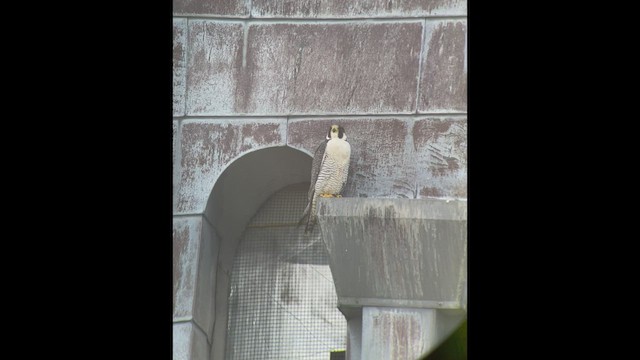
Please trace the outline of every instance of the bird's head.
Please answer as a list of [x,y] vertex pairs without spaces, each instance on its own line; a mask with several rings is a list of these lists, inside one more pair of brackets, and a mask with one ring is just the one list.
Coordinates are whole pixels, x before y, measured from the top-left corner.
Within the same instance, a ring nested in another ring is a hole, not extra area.
[[331,125],[331,126],[328,133],[326,137],[327,140],[336,139],[336,138],[341,139],[346,141],[347,139],[346,133],[343,127],[338,125],[333,124],[335,125]]

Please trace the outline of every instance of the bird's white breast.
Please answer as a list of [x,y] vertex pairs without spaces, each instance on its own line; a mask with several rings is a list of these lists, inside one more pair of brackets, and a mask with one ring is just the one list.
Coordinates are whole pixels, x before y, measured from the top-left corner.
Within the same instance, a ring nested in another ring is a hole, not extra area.
[[316,194],[339,194],[344,186],[348,172],[350,157],[350,144],[344,140],[338,139],[333,139],[328,141],[325,151],[325,156],[315,187]]
[[337,139],[333,139],[329,141],[328,140],[326,150],[327,154],[335,161],[341,164],[349,161],[351,148],[349,143],[343,140]]

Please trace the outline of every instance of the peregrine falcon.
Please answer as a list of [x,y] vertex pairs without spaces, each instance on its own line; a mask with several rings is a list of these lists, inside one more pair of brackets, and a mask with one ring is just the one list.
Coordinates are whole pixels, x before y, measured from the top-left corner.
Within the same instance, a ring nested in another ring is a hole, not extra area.
[[314,154],[312,165],[310,187],[308,193],[308,204],[298,224],[302,224],[306,220],[305,233],[312,230],[316,221],[316,205],[318,197],[341,197],[341,193],[347,180],[351,150],[344,128],[337,125],[331,125],[325,140],[317,148]]

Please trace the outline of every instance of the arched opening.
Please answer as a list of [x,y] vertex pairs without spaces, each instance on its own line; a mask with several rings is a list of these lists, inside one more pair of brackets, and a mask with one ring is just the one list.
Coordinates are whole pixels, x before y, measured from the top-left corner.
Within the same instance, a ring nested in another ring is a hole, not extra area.
[[[304,152],[286,146],[266,148],[249,153],[232,162],[215,183],[204,214],[214,227],[218,245],[218,260],[214,270],[215,274],[214,328],[211,355],[211,359],[218,360],[226,359],[226,344],[235,344],[235,340],[226,338],[230,328],[229,316],[230,310],[229,303],[233,272],[233,264],[241,243],[249,244],[247,249],[251,248],[253,240],[241,241],[250,222],[260,221],[253,215],[266,216],[273,216],[282,211],[282,207],[272,207],[282,197],[296,197],[298,204],[306,198],[306,191],[299,190],[308,186],[312,158]],[[302,210],[288,206],[287,217],[299,217]],[[283,241],[293,241],[294,237],[286,237]],[[251,234],[256,235],[255,228],[251,228]],[[283,190],[279,196],[275,197],[278,190]],[[238,278],[235,282],[242,283],[242,278]],[[274,311],[273,316],[282,316]],[[327,279],[332,279],[330,273]],[[286,188],[297,183],[294,187]],[[236,296],[235,300],[242,300]]]
[[304,234],[304,226],[297,226],[297,222],[306,204],[308,182],[288,186],[278,191],[267,200],[249,223],[236,252],[231,277],[231,291],[229,299],[229,314],[226,353],[226,360],[263,359],[312,359],[327,360],[331,351],[346,349],[346,320],[337,307],[337,297],[329,264],[329,257],[321,237],[319,227],[309,234]]

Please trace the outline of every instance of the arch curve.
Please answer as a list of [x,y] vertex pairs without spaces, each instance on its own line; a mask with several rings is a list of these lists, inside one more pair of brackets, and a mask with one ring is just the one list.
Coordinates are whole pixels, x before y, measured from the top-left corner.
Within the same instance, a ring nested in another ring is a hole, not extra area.
[[216,180],[206,205],[205,216],[213,226],[218,245],[218,257],[215,268],[210,270],[215,272],[215,309],[213,338],[211,352],[211,359],[224,359],[225,350],[228,310],[228,299],[230,287],[230,275],[234,257],[241,237],[246,226],[262,204],[273,194],[284,187],[301,182],[309,182],[312,159],[306,152],[287,146],[265,148],[247,153],[230,163]]

